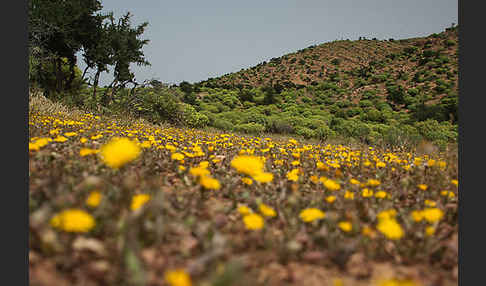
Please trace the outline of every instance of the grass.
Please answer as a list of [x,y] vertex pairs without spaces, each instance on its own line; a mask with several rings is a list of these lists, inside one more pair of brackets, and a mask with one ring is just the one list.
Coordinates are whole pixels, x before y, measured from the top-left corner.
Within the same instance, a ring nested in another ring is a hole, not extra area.
[[[29,252],[30,282],[36,285],[179,285],[174,277],[187,277],[193,285],[402,285],[457,285],[457,181],[458,175],[457,152],[419,154],[406,151],[393,152],[369,146],[352,146],[295,140],[285,137],[245,136],[218,132],[153,125],[131,118],[107,117],[71,110],[38,96],[32,96],[29,107],[29,210],[30,225]],[[114,137],[128,137],[142,152],[129,151],[128,145],[108,151],[102,148]],[[65,216],[64,223],[55,223],[52,218],[68,209],[80,209],[95,222],[92,228],[83,215]],[[310,208],[320,209],[325,215],[308,222],[302,220],[302,211]],[[113,152],[115,158],[126,157],[128,162],[117,169],[110,168],[108,152]],[[231,163],[237,156],[250,156],[255,160],[235,165]],[[95,191],[102,195],[99,203],[86,204]],[[262,219],[263,225],[244,219],[250,213]],[[271,182],[259,182],[261,173],[271,173]],[[143,197],[148,198],[133,208],[133,201]],[[84,148],[93,152],[83,157],[79,152]],[[207,174],[195,177],[194,169]],[[275,211],[262,210],[261,203]]]

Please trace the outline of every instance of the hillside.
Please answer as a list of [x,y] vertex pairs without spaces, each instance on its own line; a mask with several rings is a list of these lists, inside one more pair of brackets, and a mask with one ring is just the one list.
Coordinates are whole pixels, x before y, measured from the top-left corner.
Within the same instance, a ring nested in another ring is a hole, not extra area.
[[427,37],[396,40],[391,39],[382,41],[365,39],[356,41],[340,40],[309,47],[259,64],[253,67],[219,77],[201,82],[201,86],[230,88],[257,87],[281,85],[285,87],[300,87],[314,85],[324,81],[335,81],[339,87],[346,88],[353,92],[350,95],[354,96],[366,87],[377,87],[384,91],[384,82],[388,79],[393,79],[409,88],[422,86],[431,81],[430,88],[434,88],[437,84],[434,80],[452,81],[456,83],[450,88],[457,88],[457,53],[458,31],[457,27],[445,29],[447,31],[437,34],[433,34]]
[[258,134],[263,132],[291,134],[324,140],[336,137],[359,140],[368,144],[415,145],[422,140],[432,141],[442,146],[457,140],[458,72],[458,28],[454,27],[438,34],[433,34],[427,37],[398,40],[379,41],[375,40],[337,41],[312,47],[265,62],[249,69],[200,82],[192,85],[186,82],[173,91],[181,101],[192,106],[197,113],[198,127],[208,125],[222,130]]

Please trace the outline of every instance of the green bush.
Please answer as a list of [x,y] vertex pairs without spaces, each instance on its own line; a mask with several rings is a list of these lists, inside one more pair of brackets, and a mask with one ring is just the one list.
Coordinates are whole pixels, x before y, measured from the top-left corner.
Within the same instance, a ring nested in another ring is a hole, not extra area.
[[294,128],[292,124],[288,118],[282,118],[278,116],[272,116],[268,118],[268,121],[266,127],[266,131],[269,132],[273,133],[290,134],[294,132]]
[[204,114],[196,111],[194,107],[188,104],[182,102],[181,107],[183,120],[183,124],[186,126],[193,128],[202,128],[208,125],[209,123],[209,117]]
[[235,126],[235,131],[250,134],[260,134],[264,132],[265,131],[265,127],[263,125],[256,123],[247,123],[245,124],[239,124]]
[[212,125],[213,126],[216,128],[226,131],[232,131],[234,128],[234,124],[233,124],[229,121],[222,119],[216,118],[218,119],[215,119]]
[[302,136],[307,139],[311,138],[316,137],[317,133],[313,130],[306,127],[300,126],[298,126],[297,128],[296,126],[295,133],[298,135]]

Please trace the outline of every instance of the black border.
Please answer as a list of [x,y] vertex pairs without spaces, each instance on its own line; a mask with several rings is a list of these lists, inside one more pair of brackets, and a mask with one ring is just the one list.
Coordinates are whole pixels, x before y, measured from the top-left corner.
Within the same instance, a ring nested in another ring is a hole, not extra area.
[[0,112],[3,125],[2,134],[2,159],[1,163],[2,169],[2,205],[0,209],[1,225],[1,235],[2,241],[1,246],[2,260],[2,284],[9,285],[28,285],[29,281],[28,268],[28,227],[29,223],[28,214],[28,191],[29,187],[28,174],[28,84],[28,17],[27,13],[28,1],[10,1],[8,5],[4,5],[3,14],[0,18],[3,29],[2,54],[4,59],[2,67],[2,112]]
[[[3,11],[7,12],[1,17],[4,29],[3,54],[6,61],[2,69],[3,87],[2,91],[4,112],[1,112],[4,129],[2,153],[8,155],[3,161],[3,179],[7,179],[7,183],[3,184],[2,227],[2,261],[9,266],[3,268],[2,284],[11,285],[29,285],[28,264],[28,237],[29,233],[28,196],[28,103],[27,1],[10,1]],[[480,5],[483,1],[458,1],[459,39],[459,188],[459,285],[480,285],[483,278],[483,267],[485,235],[481,235],[483,226],[481,210],[486,202],[485,198],[484,183],[481,179],[484,174],[481,164],[485,162],[478,157],[484,149],[484,141],[479,138],[482,132],[483,110],[486,106],[479,99],[484,99],[484,88],[482,84],[486,76],[484,72],[484,46],[478,41],[484,38],[484,10]],[[469,133],[469,140],[465,137]]]
[[484,141],[480,139],[484,126],[484,84],[485,80],[484,69],[484,46],[478,40],[484,40],[484,16],[483,1],[458,1],[459,23],[459,150],[459,209],[458,213],[459,223],[459,285],[482,285],[480,281],[484,280],[484,260],[486,235],[483,234],[483,220],[484,214],[482,210],[486,201],[483,178],[485,173],[481,165],[484,164],[482,153],[484,149]]

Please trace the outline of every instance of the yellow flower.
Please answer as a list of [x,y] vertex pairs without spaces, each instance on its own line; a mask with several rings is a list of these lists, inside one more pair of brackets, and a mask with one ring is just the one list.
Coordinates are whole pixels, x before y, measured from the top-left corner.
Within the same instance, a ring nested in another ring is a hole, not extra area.
[[426,199],[425,201],[425,205],[429,207],[434,207],[436,206],[436,202]]
[[336,197],[331,195],[331,196],[326,197],[325,200],[330,204],[332,204],[336,199]]
[[411,280],[403,280],[393,279],[389,279],[387,280],[383,280],[377,285],[380,286],[418,286],[418,284],[417,284]]
[[452,191],[444,190],[440,192],[440,195],[443,196],[447,196],[449,198],[454,198],[455,196],[455,195]]
[[350,181],[349,182],[354,185],[359,185],[360,183],[358,180],[354,179],[350,179]]
[[252,213],[252,210],[248,207],[245,205],[240,205],[238,208],[238,212],[242,215],[244,216]]
[[423,215],[425,219],[426,220],[431,223],[437,222],[438,221],[442,218],[444,214],[442,210],[437,208],[427,208],[423,210]]
[[64,134],[64,136],[69,137],[75,136],[78,134],[75,132],[68,132]]
[[218,190],[220,189],[220,182],[216,179],[213,178],[208,175],[204,176],[201,176],[200,179],[200,183],[205,189]]
[[420,189],[423,191],[427,190],[428,186],[425,184],[419,184],[418,187]]
[[451,183],[457,187],[458,185],[458,180],[453,179],[452,181],[451,179]]
[[382,168],[386,167],[386,163],[380,161],[376,163],[376,167],[378,168]]
[[415,222],[419,222],[423,220],[424,218],[423,212],[419,210],[415,210],[411,212],[411,216],[412,218]]
[[367,188],[364,188],[362,191],[362,196],[365,197],[371,197],[373,195],[373,191]]
[[171,155],[171,159],[174,160],[180,161],[184,159],[185,156],[183,154],[179,153],[174,153]]
[[264,225],[264,221],[262,217],[260,215],[256,214],[247,214],[249,215],[245,215],[243,218],[244,223],[247,229],[252,230],[257,230],[262,229]]
[[88,139],[84,137],[83,136],[80,140],[81,143],[84,143],[88,141]]
[[86,200],[86,204],[91,207],[97,207],[100,203],[102,198],[102,194],[98,191],[92,191]]
[[362,229],[362,233],[364,236],[373,237],[375,234],[373,230],[368,226],[364,226]]
[[322,219],[325,217],[325,213],[320,210],[316,208],[309,208],[302,210],[299,215],[302,221],[307,222],[311,222],[317,220]]
[[137,194],[132,197],[131,205],[130,207],[132,211],[138,210],[141,207],[148,202],[151,198],[151,196],[147,194]]
[[253,176],[253,179],[261,183],[267,183],[272,181],[273,179],[273,174],[268,172],[262,172]]
[[347,190],[346,189],[344,196],[345,199],[348,199],[353,200],[354,198],[354,193]]
[[252,185],[253,182],[252,179],[248,178],[242,178],[241,180],[244,184],[248,185]]
[[265,216],[270,217],[275,217],[276,215],[276,213],[274,209],[262,203],[259,205],[259,209],[261,213]]
[[191,168],[189,172],[192,175],[197,177],[201,176],[205,176],[210,175],[210,172],[206,168],[196,167],[195,168]]
[[340,184],[330,179],[328,179],[323,182],[323,183],[326,188],[332,191],[336,191],[340,189]]
[[81,148],[79,154],[83,157],[88,155],[95,154],[99,152],[99,150],[95,149],[85,148]]
[[373,179],[369,179],[366,184],[371,187],[373,187],[377,186],[381,184],[379,180]]
[[291,171],[287,172],[286,176],[288,180],[290,180],[296,182],[298,180],[299,176],[298,177],[299,171],[299,169],[292,169]]
[[436,228],[432,226],[427,226],[425,230],[426,235],[429,236],[433,236],[435,233]]
[[171,270],[166,272],[164,276],[166,282],[171,286],[191,286],[192,284],[190,276],[182,269],[178,269],[174,270]]
[[378,198],[382,199],[383,198],[387,197],[388,194],[384,191],[379,191],[375,193],[375,197]]
[[241,173],[252,176],[257,175],[262,172],[264,167],[264,163],[259,157],[253,156],[241,155],[243,156],[236,156],[231,162],[231,167],[235,168],[239,173]]
[[313,175],[309,177],[311,178],[310,179],[312,183],[317,184],[319,182],[319,178],[317,176]]
[[82,232],[84,233],[90,231],[95,225],[95,221],[93,217],[88,213],[82,210],[78,209],[67,209],[53,216],[50,221],[51,226],[67,232]]
[[52,139],[56,142],[64,142],[68,140],[67,138],[61,135],[58,136],[54,139]]
[[130,162],[136,159],[140,155],[141,151],[140,147],[134,142],[127,138],[113,138],[112,140],[102,147],[100,153],[103,160],[105,164],[114,169],[117,169]]
[[207,161],[202,161],[199,163],[199,167],[202,168],[208,168],[209,164],[209,162]]
[[178,168],[180,171],[185,171],[186,169],[186,167],[182,165],[179,165]]
[[388,239],[395,240],[399,239],[404,236],[404,232],[402,228],[398,222],[394,219],[380,219],[378,223],[377,228],[380,232],[384,234]]
[[291,164],[292,166],[296,166],[300,165],[300,162],[298,161],[292,161]]
[[350,232],[352,229],[352,224],[350,222],[346,221],[343,221],[338,223],[338,227],[342,230],[346,232]]
[[435,165],[436,161],[432,159],[431,159],[427,161],[427,166],[431,167]]

